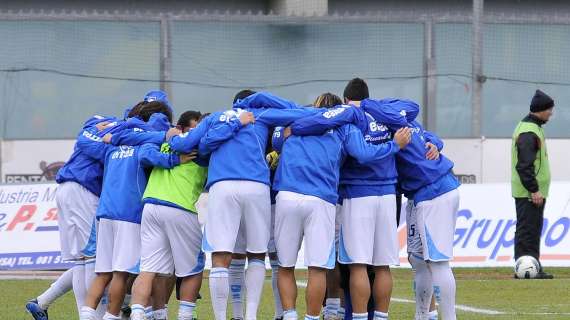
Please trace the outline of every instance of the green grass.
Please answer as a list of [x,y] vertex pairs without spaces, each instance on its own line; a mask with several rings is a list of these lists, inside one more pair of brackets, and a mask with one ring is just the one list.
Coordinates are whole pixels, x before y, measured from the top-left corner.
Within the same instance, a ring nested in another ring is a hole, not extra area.
[[[503,268],[487,269],[454,269],[457,281],[457,304],[503,312],[506,314],[492,316],[458,310],[458,319],[570,319],[570,268],[550,268],[549,271],[555,274],[556,280],[516,280],[512,279],[511,269]],[[0,319],[32,319],[24,312],[24,306],[26,301],[42,292],[52,282],[47,280],[1,280],[0,285]],[[411,270],[405,269],[395,269],[394,274],[394,288],[393,297],[413,300],[413,295],[411,290],[412,278]],[[77,319],[73,295],[68,293],[50,307],[49,312],[51,319]],[[264,289],[258,318],[261,320],[272,319],[273,313],[273,301],[269,277]],[[391,319],[412,319],[414,312],[414,305],[410,303],[399,303],[394,302],[391,306],[390,313]],[[213,319],[210,309],[210,302],[207,281],[204,281],[201,291],[203,298],[199,303],[198,312],[200,319]],[[304,307],[304,289],[299,289],[298,312],[302,314]],[[178,304],[171,302],[170,313],[170,318],[174,320]],[[298,280],[303,280],[304,274],[301,270],[298,274]],[[536,313],[551,313],[542,315]]]

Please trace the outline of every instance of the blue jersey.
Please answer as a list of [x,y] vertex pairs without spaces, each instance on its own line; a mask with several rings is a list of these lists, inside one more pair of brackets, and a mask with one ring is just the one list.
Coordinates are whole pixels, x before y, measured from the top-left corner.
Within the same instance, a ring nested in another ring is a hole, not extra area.
[[[303,117],[315,114],[319,110],[312,108],[298,108],[292,103],[285,103],[279,98],[272,104],[275,97],[265,93],[258,93],[239,101],[239,105],[252,107],[245,109],[236,108],[217,114],[217,118],[213,119],[214,123],[200,142],[199,151],[204,154],[211,153],[211,160],[208,172],[207,188],[216,182],[227,180],[246,180],[270,184],[269,170],[266,160],[267,143],[270,136],[270,129],[277,126],[285,126]],[[252,112],[255,117],[255,122],[244,127],[231,137],[220,133],[220,128],[237,118],[241,113],[247,111]],[[253,102],[263,99],[263,103],[258,104]],[[265,108],[256,108],[261,106]]]
[[[407,123],[406,118],[399,113],[383,107],[377,116],[379,121],[359,107],[345,105],[328,110],[321,114],[299,120],[291,125],[292,133],[298,135],[304,135],[319,134],[324,130],[337,127],[346,124],[354,124],[362,133],[366,142],[376,145],[380,145],[392,141],[393,132],[383,123],[393,123],[403,125]],[[341,198],[354,198],[370,196],[379,196],[389,194],[395,194],[396,190],[395,186],[397,182],[397,172],[395,160],[395,155],[390,155],[379,161],[363,164],[353,157],[348,156],[341,170],[339,194]],[[387,103],[395,103],[394,100],[386,101],[382,100],[370,102],[364,100],[362,104],[371,103],[376,103],[380,106]],[[400,104],[406,102],[398,100]]]
[[393,156],[400,148],[392,140],[384,144],[374,145],[367,143],[364,139],[361,132],[356,126],[349,124],[328,131],[320,136],[291,136],[284,142],[275,179],[273,188],[278,191],[289,191],[318,197],[334,205],[337,205],[340,167],[348,154],[361,163],[368,163],[374,161],[381,161],[387,157]]
[[[81,185],[95,195],[100,197],[102,186],[103,168],[103,164],[99,159],[93,158],[81,151],[76,144],[73,152],[70,158],[58,172],[56,179],[56,183],[75,182]],[[104,117],[96,115],[90,118],[85,122],[83,127],[78,136],[78,138],[86,134],[97,136],[101,136],[101,134],[96,127],[96,125],[102,122],[107,122],[114,123],[118,121],[115,117]]]
[[[409,105],[393,106],[394,110],[405,116],[408,122],[407,127],[412,128],[412,135],[410,144],[396,155],[396,163],[398,171],[399,183],[400,187],[406,196],[413,199],[417,203],[426,200],[432,199],[442,194],[457,188],[459,184],[452,174],[453,163],[441,153],[437,160],[430,160],[426,159],[427,148],[425,143],[430,142],[435,144],[439,149],[443,148],[443,144],[437,136],[424,130],[422,126],[415,120],[419,112],[419,107],[415,108]],[[380,111],[376,106],[363,106],[364,110],[374,116]],[[396,130],[398,126],[391,125],[392,130]]]
[[[97,219],[102,218],[125,221],[140,224],[143,204],[141,199],[147,184],[147,171],[156,166],[169,169],[179,164],[179,156],[175,154],[165,154],[160,152],[159,146],[149,143],[138,146],[118,146],[102,143],[100,137],[84,135],[78,139],[77,146],[91,157],[99,159],[104,162],[103,187],[97,212]],[[158,130],[165,130],[165,127],[157,127]]]

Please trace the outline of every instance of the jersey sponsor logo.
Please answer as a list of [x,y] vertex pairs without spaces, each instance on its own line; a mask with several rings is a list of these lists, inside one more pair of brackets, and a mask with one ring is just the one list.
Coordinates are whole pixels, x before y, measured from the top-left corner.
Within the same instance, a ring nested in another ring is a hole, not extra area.
[[383,124],[379,124],[375,121],[369,123],[369,129],[371,132],[375,132],[379,131],[383,132],[388,131],[388,128],[384,125]]
[[83,131],[82,136],[90,140],[100,142],[102,141],[102,138],[88,131]]
[[246,112],[246,110],[238,108],[235,109],[224,111],[222,115],[220,115],[219,120],[221,122],[229,122],[232,120],[239,118],[239,117],[242,113]]
[[134,148],[130,146],[121,146],[120,145],[119,150],[113,152],[111,156],[111,159],[122,159],[132,157],[134,154]]
[[346,110],[345,106],[331,110],[327,111],[323,113],[323,117],[327,118],[328,119],[332,118],[340,114]]

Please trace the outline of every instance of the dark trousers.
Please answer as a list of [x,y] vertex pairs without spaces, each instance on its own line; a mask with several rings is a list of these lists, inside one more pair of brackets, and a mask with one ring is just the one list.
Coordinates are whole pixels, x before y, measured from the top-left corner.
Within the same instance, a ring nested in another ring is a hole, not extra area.
[[542,206],[538,207],[527,198],[515,198],[517,219],[514,243],[515,251],[515,260],[522,256],[528,255],[533,257],[539,261],[540,253],[540,239],[543,226],[545,201]]

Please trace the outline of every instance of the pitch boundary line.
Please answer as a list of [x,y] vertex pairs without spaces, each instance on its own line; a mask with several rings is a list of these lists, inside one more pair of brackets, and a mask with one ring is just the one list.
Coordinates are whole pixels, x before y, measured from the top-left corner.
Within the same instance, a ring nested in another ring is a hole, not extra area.
[[[565,312],[560,313],[554,312],[534,313],[530,312],[531,313],[523,312],[507,312],[489,309],[478,308],[465,305],[456,305],[456,309],[467,312],[480,314],[491,315],[570,315],[570,313],[563,313]],[[392,297],[391,300],[393,302],[400,303],[415,304],[415,301],[408,299],[398,298]],[[297,285],[300,287],[307,288],[307,281],[296,281]]]

